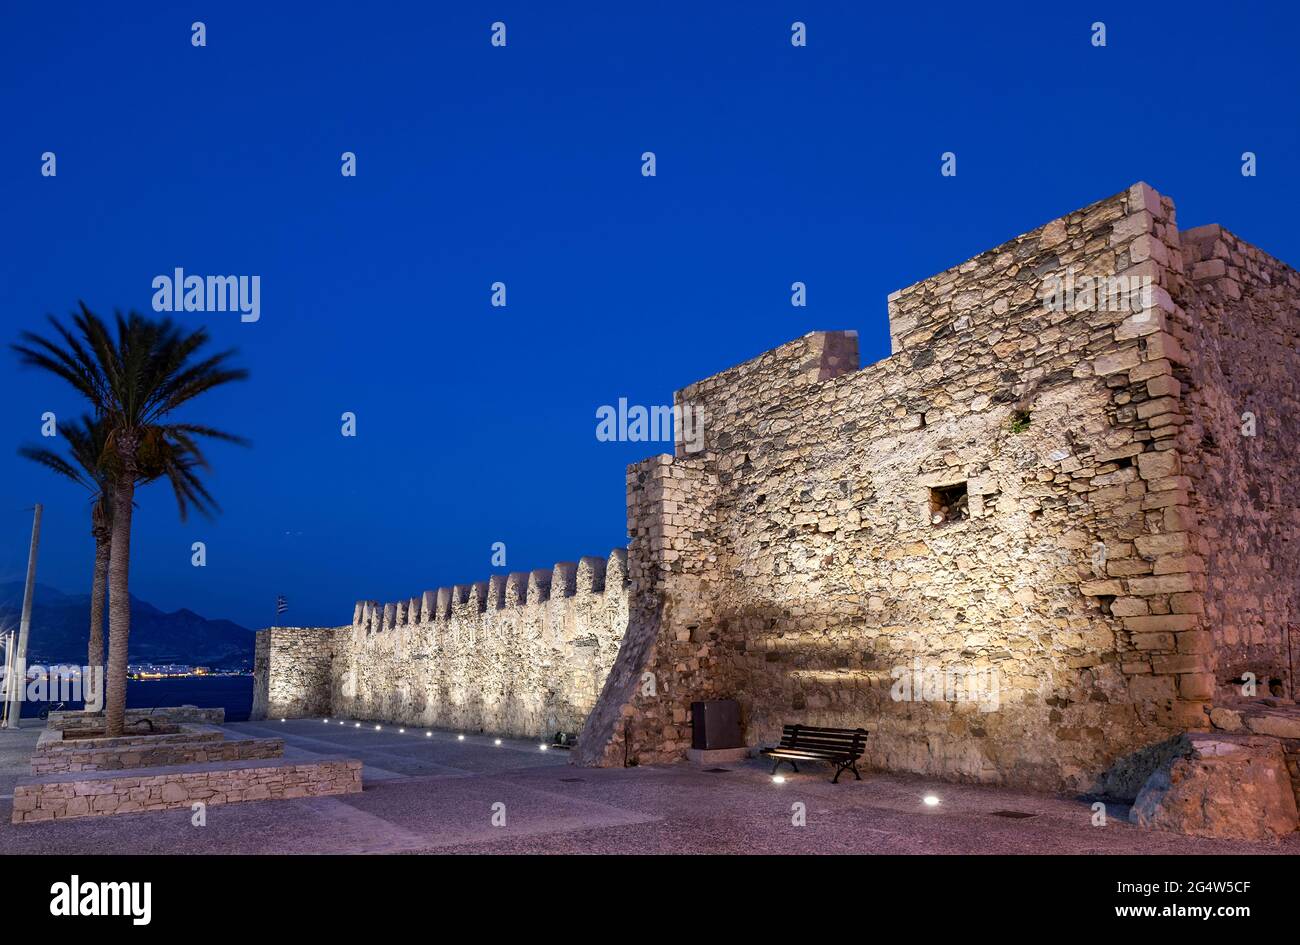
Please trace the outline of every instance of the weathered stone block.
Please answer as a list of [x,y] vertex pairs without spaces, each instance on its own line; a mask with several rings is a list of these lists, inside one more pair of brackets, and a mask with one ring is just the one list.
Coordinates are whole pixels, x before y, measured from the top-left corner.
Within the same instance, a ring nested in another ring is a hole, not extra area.
[[1248,714],[1245,719],[1246,727],[1253,733],[1289,739],[1300,739],[1300,713],[1285,713],[1258,712]]
[[1139,472],[1143,479],[1152,480],[1178,475],[1181,469],[1178,454],[1172,450],[1157,450],[1143,453],[1137,456],[1136,460]]
[[1100,596],[1121,595],[1125,592],[1122,583],[1116,580],[1097,580],[1085,582],[1080,585],[1081,593],[1087,596]]
[[1285,837],[1297,829],[1297,807],[1280,746],[1276,741],[1223,734],[1206,735],[1192,734],[1185,737],[1185,748],[1154,772],[1140,791],[1129,817],[1142,827],[1175,831],[1196,836],[1257,841]]
[[1189,574],[1182,573],[1147,577],[1135,577],[1128,580],[1129,589],[1132,593],[1141,595],[1158,594],[1168,594],[1182,592],[1191,592],[1194,588],[1194,582]]
[[1174,654],[1170,655],[1157,655],[1152,657],[1152,667],[1154,672],[1158,674],[1175,674],[1202,673],[1208,670],[1208,661],[1204,656],[1196,654]]
[[1129,681],[1129,693],[1134,700],[1140,702],[1150,702],[1174,698],[1176,685],[1174,679],[1168,676],[1153,676],[1133,676]]
[[[1214,695],[1215,687],[1215,681],[1212,673],[1206,672],[1193,672],[1178,674],[1178,690],[1181,698],[1189,700],[1208,700]],[[1160,672],[1159,668],[1154,670]]]
[[1229,732],[1236,732],[1242,729],[1243,725],[1242,717],[1240,712],[1224,707],[1216,707],[1211,710],[1210,716],[1213,727]]
[[1106,376],[1136,367],[1141,360],[1138,350],[1134,347],[1129,347],[1117,351],[1097,356],[1093,363],[1094,372],[1100,376]]
[[1134,546],[1140,555],[1147,555],[1149,559],[1159,555],[1179,554],[1188,549],[1187,532],[1176,532],[1172,534],[1145,534],[1134,538]]
[[1169,615],[1125,617],[1123,621],[1125,628],[1135,633],[1166,632],[1178,632],[1192,629],[1198,625],[1200,619],[1198,615]]
[[1149,611],[1149,606],[1145,598],[1135,597],[1121,597],[1112,602],[1110,610],[1113,616],[1124,617],[1146,615]]

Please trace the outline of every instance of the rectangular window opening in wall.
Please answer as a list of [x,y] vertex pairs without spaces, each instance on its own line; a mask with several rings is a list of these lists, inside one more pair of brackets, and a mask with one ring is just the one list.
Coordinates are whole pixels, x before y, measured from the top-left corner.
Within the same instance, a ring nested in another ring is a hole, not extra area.
[[930,520],[932,525],[937,526],[966,520],[969,516],[969,504],[967,490],[967,483],[965,481],[954,484],[930,487]]

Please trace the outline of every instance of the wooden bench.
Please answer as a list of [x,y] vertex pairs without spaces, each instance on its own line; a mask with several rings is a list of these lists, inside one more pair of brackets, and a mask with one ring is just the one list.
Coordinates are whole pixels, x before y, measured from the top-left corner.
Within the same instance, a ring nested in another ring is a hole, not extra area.
[[837,770],[831,783],[837,783],[839,775],[850,769],[857,779],[862,780],[855,762],[863,755],[867,733],[864,729],[848,729],[817,727],[796,724],[784,726],[780,744],[774,748],[763,749],[760,753],[775,760],[773,775],[777,771],[781,763],[788,762],[797,774],[799,761],[817,761],[835,765]]

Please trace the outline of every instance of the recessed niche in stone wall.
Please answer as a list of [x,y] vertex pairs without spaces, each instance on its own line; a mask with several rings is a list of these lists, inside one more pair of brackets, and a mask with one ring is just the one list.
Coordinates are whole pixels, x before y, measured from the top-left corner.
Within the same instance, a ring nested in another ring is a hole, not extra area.
[[969,503],[966,480],[956,483],[931,487],[929,504],[931,525],[937,526],[965,520],[969,517]]

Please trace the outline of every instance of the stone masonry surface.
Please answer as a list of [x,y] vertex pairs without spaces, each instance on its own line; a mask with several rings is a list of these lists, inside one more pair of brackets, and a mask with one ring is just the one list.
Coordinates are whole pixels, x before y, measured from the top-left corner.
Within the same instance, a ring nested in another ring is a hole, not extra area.
[[1205,619],[1217,660],[1216,681],[1221,691],[1247,671],[1255,675],[1261,695],[1283,694],[1296,698],[1287,685],[1300,661],[1300,484],[1296,445],[1300,438],[1300,352],[1297,348],[1300,274],[1215,224],[1185,231],[1182,242],[1186,277],[1191,283],[1189,318],[1175,336],[1187,362],[1176,373],[1194,407],[1180,437],[1180,450],[1188,459],[1184,472],[1192,483],[1191,498],[1200,523],[1198,551],[1205,565]]
[[309,762],[260,764],[243,761],[87,773],[77,775],[57,774],[20,780],[14,790],[12,822],[22,823],[188,807],[198,800],[210,805],[262,800],[360,793],[362,764],[359,760],[326,758]]
[[336,628],[273,628],[258,633],[255,660],[256,679],[253,718],[333,715],[531,737],[578,731],[598,696],[627,626],[626,555],[620,548],[607,559],[588,557],[545,570],[497,575],[487,581],[441,589],[395,603],[358,602],[352,625]]
[[[127,709],[125,715],[125,726],[133,731],[143,731],[151,726],[168,725],[190,722],[219,725],[225,721],[225,708],[202,708],[191,705],[142,709]],[[47,722],[48,728],[72,731],[103,730],[105,725],[103,712],[96,713],[81,711],[52,711]]]
[[[1286,650],[1296,613],[1297,508],[1287,489],[1296,480],[1297,274],[1252,248],[1215,237],[1213,253],[1236,258],[1237,280],[1251,273],[1259,301],[1247,308],[1218,302],[1233,286],[1205,295],[1187,274],[1172,201],[1141,183],[890,296],[891,357],[859,370],[853,332],[814,333],[678,392],[677,401],[705,411],[705,451],[650,459],[629,470],[630,625],[619,660],[578,747],[586,764],[672,761],[689,746],[690,702],[727,696],[740,700],[749,742],[773,742],[786,722],[869,728],[868,760],[877,767],[975,780],[1134,797],[1152,768],[1143,751],[1182,730],[1207,729],[1210,704],[1246,667],[1294,694]],[[940,671],[997,672],[999,703],[994,711],[953,699],[897,700],[890,693],[897,669],[920,665]],[[1149,285],[1138,306],[1044,304],[1044,283],[1073,274]],[[1268,441],[1222,433],[1216,458],[1202,455],[1198,427],[1248,409],[1247,395],[1268,401]],[[1197,331],[1262,344],[1266,357],[1213,356],[1189,326],[1218,303],[1217,322]],[[935,500],[953,486],[964,489],[962,515],[935,522]],[[1198,495],[1196,483],[1208,476],[1233,478],[1226,504],[1215,486]],[[1222,570],[1206,573],[1217,540]],[[1210,630],[1207,597],[1218,618]]]
[[229,739],[220,729],[203,726],[183,726],[176,734],[139,735],[116,738],[75,738],[65,741],[63,729],[47,729],[41,736],[31,760],[31,771],[33,775],[73,772],[153,767],[211,762],[279,758],[283,753],[283,740],[277,738]]

